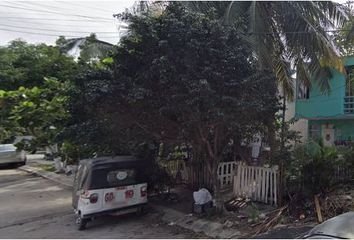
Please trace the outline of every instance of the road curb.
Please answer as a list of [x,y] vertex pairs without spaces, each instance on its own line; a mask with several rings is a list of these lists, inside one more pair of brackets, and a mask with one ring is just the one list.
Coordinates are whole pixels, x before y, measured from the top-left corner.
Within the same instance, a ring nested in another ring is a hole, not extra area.
[[42,177],[56,183],[61,185],[65,187],[66,188],[72,189],[73,185],[72,181],[65,176],[62,176],[55,173],[45,171],[40,169],[25,165],[17,169],[36,175]]

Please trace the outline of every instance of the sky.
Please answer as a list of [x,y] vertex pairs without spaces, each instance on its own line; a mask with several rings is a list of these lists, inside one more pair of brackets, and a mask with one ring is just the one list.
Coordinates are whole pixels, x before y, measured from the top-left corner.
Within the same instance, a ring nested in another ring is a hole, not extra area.
[[32,1],[28,0],[18,1],[8,0],[10,1],[0,0],[0,45],[6,45],[9,41],[20,38],[30,43],[41,43],[54,44],[56,39],[61,35],[68,38],[88,36],[90,33],[95,32],[99,39],[114,44],[119,41],[118,29],[125,25],[112,16],[121,12],[128,8],[132,7],[135,2],[134,0],[97,1],[79,1],[67,0],[63,1],[43,0]]
[[[84,1],[80,0],[66,0],[62,1],[48,0],[24,0],[20,1],[10,0],[0,0],[0,45],[6,45],[9,41],[20,38],[30,43],[41,43],[54,44],[56,39],[61,35],[68,38],[88,36],[90,33],[95,32],[99,39],[110,43],[115,44],[119,41],[118,29],[123,26],[117,19],[113,18],[113,14],[122,12],[127,8],[132,7],[136,0],[88,0]],[[341,3],[346,2],[346,0],[335,0]]]

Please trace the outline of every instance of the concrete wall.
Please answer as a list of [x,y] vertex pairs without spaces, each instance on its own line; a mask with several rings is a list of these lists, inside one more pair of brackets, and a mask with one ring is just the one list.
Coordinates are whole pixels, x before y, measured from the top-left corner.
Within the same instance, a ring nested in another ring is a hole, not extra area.
[[313,81],[310,91],[310,97],[307,99],[296,99],[296,116],[299,118],[311,118],[330,117],[342,115],[344,112],[345,83],[345,76],[337,71],[332,70],[333,77],[330,81],[330,90],[329,94],[323,94],[317,81]]
[[[307,141],[308,137],[308,120],[306,119],[298,119],[294,124],[290,126],[290,130],[296,131],[300,133],[301,137],[300,141],[303,143]],[[295,101],[291,101],[290,103],[288,100],[287,105],[287,109],[285,115],[286,121],[288,121],[294,118],[295,116]]]
[[[333,76],[330,80],[330,89],[328,93],[323,93],[319,84],[319,79],[312,79],[312,85],[310,91],[310,95],[308,99],[296,99],[295,114],[297,118],[315,118],[334,117],[339,116],[344,114],[344,101],[346,85],[346,79],[345,75],[333,69],[331,71]],[[354,65],[354,57],[348,57],[344,59],[344,66],[350,66]]]

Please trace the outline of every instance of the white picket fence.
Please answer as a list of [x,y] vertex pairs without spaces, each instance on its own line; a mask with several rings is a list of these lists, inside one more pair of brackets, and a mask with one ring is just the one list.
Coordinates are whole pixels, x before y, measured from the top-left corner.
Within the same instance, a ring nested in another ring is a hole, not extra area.
[[253,200],[263,202],[268,204],[277,205],[278,201],[278,185],[279,173],[278,166],[270,167],[247,166],[244,162],[237,162],[236,173],[234,177],[233,186],[233,192],[234,196],[245,197],[251,198]]
[[[268,204],[277,205],[278,200],[277,197],[279,172],[277,166],[271,167],[248,166],[243,162],[231,161],[233,162],[223,162],[219,163],[218,172],[218,178],[221,190],[226,190],[228,189],[233,190],[233,195],[236,197],[247,197],[253,200],[263,202]],[[173,161],[165,165],[172,176],[176,177],[179,170],[181,174],[182,182],[186,183],[192,177],[191,173],[185,165],[184,161]],[[207,174],[207,170],[205,166],[200,169],[203,175]]]
[[220,186],[221,189],[225,189],[229,187],[232,188],[233,184],[233,179],[236,173],[237,167],[237,162],[235,161],[231,161],[233,162],[223,162],[219,163],[218,170],[218,178]]

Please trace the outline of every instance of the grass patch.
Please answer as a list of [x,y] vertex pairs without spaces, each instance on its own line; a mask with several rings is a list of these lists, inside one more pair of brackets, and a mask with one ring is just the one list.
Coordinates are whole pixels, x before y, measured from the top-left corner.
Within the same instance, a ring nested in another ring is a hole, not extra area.
[[55,167],[51,164],[40,164],[39,167],[40,168],[43,170],[50,172],[54,172],[56,170]]

